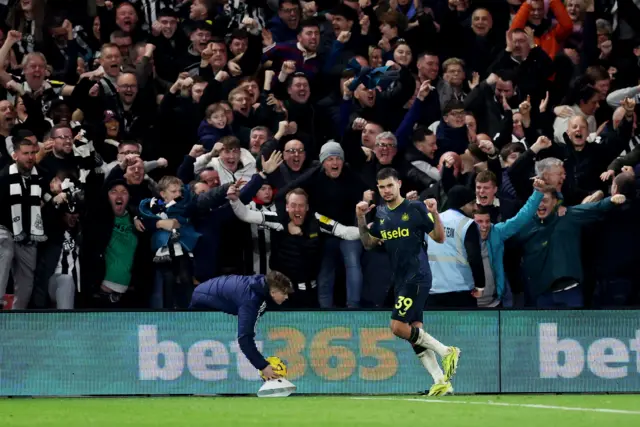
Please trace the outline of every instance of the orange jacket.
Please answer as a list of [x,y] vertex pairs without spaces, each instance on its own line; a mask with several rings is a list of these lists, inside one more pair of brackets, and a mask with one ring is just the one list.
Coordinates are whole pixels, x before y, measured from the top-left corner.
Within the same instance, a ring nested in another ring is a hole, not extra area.
[[[562,44],[567,37],[573,33],[573,23],[565,7],[560,0],[551,0],[549,6],[558,22],[553,25],[551,29],[539,37],[535,37],[535,43],[543,49],[553,60],[562,47]],[[531,7],[529,3],[525,1],[521,6],[513,20],[510,29],[524,29],[527,25]]]

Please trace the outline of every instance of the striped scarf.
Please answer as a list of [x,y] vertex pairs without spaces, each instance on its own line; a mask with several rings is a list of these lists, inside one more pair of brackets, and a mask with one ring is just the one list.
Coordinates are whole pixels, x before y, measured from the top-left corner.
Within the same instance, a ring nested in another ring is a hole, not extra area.
[[[185,255],[185,251],[189,257],[194,257],[191,252],[184,250],[180,242],[180,235],[179,230],[174,230],[170,239],[167,245],[159,248],[156,252],[153,261],[155,263],[160,263],[169,262],[178,257]],[[154,197],[150,200],[149,205],[151,212],[157,215],[161,219],[170,219],[166,212],[168,208],[176,204],[175,200],[168,203]]]
[[77,242],[75,237],[67,230],[64,233],[64,239],[62,243],[62,249],[59,261],[54,274],[68,275],[72,276],[78,292],[80,292],[80,273],[79,250],[80,245]]
[[93,142],[88,140],[85,136],[86,130],[79,128],[79,123],[75,122],[71,124],[73,132],[77,131],[77,135],[74,139],[73,153],[76,158],[79,170],[79,181],[84,184],[90,172],[96,168],[96,154]]
[[[43,222],[40,209],[42,194],[42,190],[37,179],[38,174],[35,167],[32,168],[30,177],[25,179],[19,171],[17,166],[14,162],[9,168],[10,196],[14,242],[21,242],[27,240],[34,242],[41,242],[46,241],[47,237],[44,233]],[[28,231],[25,231],[25,224],[29,224]],[[28,190],[28,194],[24,194],[23,190]]]

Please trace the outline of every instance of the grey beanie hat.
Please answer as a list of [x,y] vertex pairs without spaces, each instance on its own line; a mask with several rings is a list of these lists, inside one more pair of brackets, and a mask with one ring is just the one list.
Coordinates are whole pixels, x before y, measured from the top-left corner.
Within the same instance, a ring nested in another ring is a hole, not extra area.
[[344,151],[340,145],[340,144],[332,140],[330,140],[321,147],[319,158],[320,162],[322,163],[328,158],[332,156],[336,156],[341,158],[344,162]]

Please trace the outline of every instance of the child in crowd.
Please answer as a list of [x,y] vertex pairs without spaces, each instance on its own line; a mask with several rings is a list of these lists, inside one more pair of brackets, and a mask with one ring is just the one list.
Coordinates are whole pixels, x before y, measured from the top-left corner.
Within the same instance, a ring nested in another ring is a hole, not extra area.
[[[162,282],[163,306],[168,309],[179,308],[186,308],[190,300],[193,287],[192,270],[192,252],[200,235],[189,222],[190,217],[195,207],[195,200],[179,178],[172,176],[165,176],[158,183],[159,198],[152,198],[143,200],[140,205],[140,213],[146,229],[155,230],[152,237],[152,248],[155,252],[154,260]],[[179,228],[175,222],[170,220],[178,221]]]
[[206,110],[205,118],[201,123],[198,129],[198,135],[200,142],[204,147],[206,151],[211,151],[216,143],[224,136],[233,135],[231,127],[227,125],[227,119],[224,107],[219,103],[210,105]]

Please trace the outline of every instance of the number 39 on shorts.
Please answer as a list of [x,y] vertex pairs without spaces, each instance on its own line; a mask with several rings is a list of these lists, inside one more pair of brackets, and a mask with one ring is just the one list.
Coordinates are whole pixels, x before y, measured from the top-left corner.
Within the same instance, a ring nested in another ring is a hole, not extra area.
[[410,298],[406,298],[403,296],[398,296],[398,299],[395,308],[400,316],[404,316],[411,307],[414,301]]

